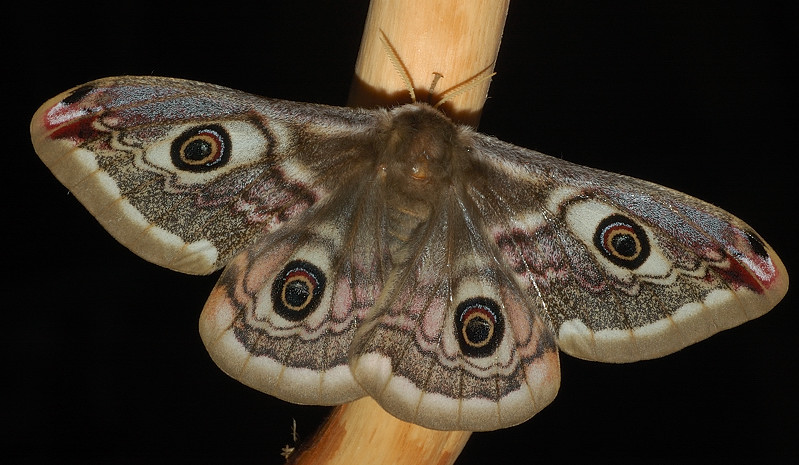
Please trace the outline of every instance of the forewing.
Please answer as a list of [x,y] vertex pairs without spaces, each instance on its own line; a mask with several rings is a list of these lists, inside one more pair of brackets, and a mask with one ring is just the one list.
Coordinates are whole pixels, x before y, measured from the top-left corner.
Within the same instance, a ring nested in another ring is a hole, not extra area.
[[31,134],[36,151],[48,167],[116,239],[142,257],[157,264],[183,272],[205,274],[219,268],[260,235],[274,231],[311,206],[327,198],[337,185],[334,173],[357,162],[369,148],[362,138],[374,127],[375,114],[356,110],[265,99],[214,85],[175,79],[154,77],[116,77],[95,81],[75,88],[51,99],[36,112],[31,123]]
[[625,362],[662,356],[766,313],[784,296],[789,282],[785,268],[771,247],[750,227],[732,215],[708,203],[649,182],[579,166],[477,134],[473,148],[484,159],[483,175],[472,183],[470,195],[484,215],[491,236],[528,296],[546,311],[547,317],[557,332],[558,344],[563,351],[580,358],[613,362]]

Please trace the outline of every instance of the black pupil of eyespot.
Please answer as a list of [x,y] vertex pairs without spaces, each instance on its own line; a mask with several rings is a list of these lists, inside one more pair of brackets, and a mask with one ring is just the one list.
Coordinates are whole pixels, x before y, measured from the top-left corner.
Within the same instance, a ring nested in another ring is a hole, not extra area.
[[465,333],[471,343],[480,343],[485,341],[490,336],[491,328],[490,323],[483,318],[476,317],[469,320],[465,329]]
[[598,225],[593,238],[594,246],[614,265],[633,270],[637,269],[647,261],[650,251],[650,246],[645,229],[634,221],[620,214],[612,214],[602,220]]
[[204,140],[199,140],[199,139],[191,142],[185,147],[185,151],[184,155],[186,159],[196,161],[200,161],[204,160],[212,153],[212,149],[211,144]]
[[618,254],[626,257],[630,257],[635,256],[636,252],[636,242],[634,238],[628,234],[617,234],[611,241],[613,247]]
[[303,306],[307,299],[310,293],[310,289],[308,288],[308,284],[304,281],[298,279],[287,283],[285,291],[285,299],[288,304],[297,307]]

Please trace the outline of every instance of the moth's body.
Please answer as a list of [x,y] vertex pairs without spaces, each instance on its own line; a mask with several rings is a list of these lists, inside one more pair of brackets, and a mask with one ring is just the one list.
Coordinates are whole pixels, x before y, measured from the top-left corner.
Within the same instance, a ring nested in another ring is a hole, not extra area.
[[117,239],[147,260],[187,273],[208,273],[227,266],[201,315],[200,332],[212,357],[227,373],[258,389],[297,403],[336,404],[369,394],[393,415],[431,428],[483,430],[511,426],[527,419],[553,400],[559,385],[558,349],[585,359],[622,362],[662,356],[769,311],[787,291],[788,275],[776,254],[748,225],[721,209],[658,185],[573,164],[503,142],[456,124],[426,104],[411,104],[388,110],[359,110],[265,99],[212,85],[155,77],[122,77],[96,81],[64,93],[43,105],[30,125],[37,152],[56,175]]
[[405,105],[384,113],[373,138],[375,142],[375,181],[381,188],[388,213],[387,217],[389,234],[399,242],[391,248],[392,256],[401,255],[401,250],[418,228],[428,222],[436,204],[453,189],[452,172],[462,167],[456,165],[459,160],[458,156],[464,149],[461,131],[441,113],[422,103]]

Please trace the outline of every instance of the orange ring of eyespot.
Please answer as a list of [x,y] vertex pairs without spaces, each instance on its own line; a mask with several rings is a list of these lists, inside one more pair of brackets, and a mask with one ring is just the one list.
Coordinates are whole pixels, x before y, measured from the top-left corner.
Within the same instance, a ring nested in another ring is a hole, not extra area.
[[[611,227],[604,238],[605,249],[616,257],[623,260],[635,260],[640,254],[642,250],[642,245],[636,233],[630,226],[619,224]],[[635,243],[635,251],[633,255],[621,255],[613,244],[613,239],[619,235],[626,235],[631,237]]]
[[[181,146],[179,151],[181,160],[188,165],[198,166],[199,165],[205,165],[214,162],[220,157],[222,152],[221,141],[211,133],[207,131],[205,131],[187,139]],[[185,156],[187,146],[199,140],[205,141],[212,149],[209,155],[200,160],[195,160]]]
[[[289,310],[299,311],[303,310],[310,302],[313,298],[317,284],[313,277],[303,270],[295,270],[288,274],[287,276],[281,292],[281,301]],[[289,284],[298,280],[304,282],[308,289],[308,293],[304,302],[298,306],[293,305],[288,302],[286,298],[286,289],[288,288]]]
[[[494,319],[490,312],[483,308],[478,306],[475,306],[465,312],[461,330],[463,338],[470,346],[478,348],[483,347],[490,343],[493,337],[495,325]],[[467,331],[469,322],[476,318],[480,318],[488,324],[489,328],[489,332],[486,338],[482,341],[478,343],[473,342],[468,336]]]

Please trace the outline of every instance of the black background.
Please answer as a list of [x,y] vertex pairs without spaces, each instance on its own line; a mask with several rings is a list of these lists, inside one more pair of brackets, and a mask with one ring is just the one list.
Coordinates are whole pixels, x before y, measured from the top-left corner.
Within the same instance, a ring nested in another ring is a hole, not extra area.
[[[7,18],[9,27],[22,26],[5,44],[6,126],[13,148],[5,153],[3,223],[5,263],[2,348],[6,378],[0,442],[15,462],[137,463],[157,459],[195,460],[204,463],[281,463],[280,448],[290,441],[291,418],[296,418],[301,438],[308,438],[327,413],[328,408],[295,406],[256,392],[225,376],[210,360],[197,335],[197,317],[216,277],[183,276],[144,262],[115,242],[43,166],[29,144],[28,123],[37,106],[67,88],[100,77],[125,74],[156,74],[207,81],[271,97],[341,105],[346,100],[368,3],[307,1],[285,5],[207,4],[63,3],[51,10],[29,2]],[[748,221],[781,255],[789,270],[796,272],[797,190],[795,185],[797,76],[789,70],[796,61],[796,13],[787,2],[705,1],[600,2],[574,1],[532,2],[512,2],[494,78],[480,129],[501,139],[580,163],[655,181],[715,203]],[[512,457],[524,464],[583,458],[627,461],[678,456],[732,458],[778,455],[797,457],[797,318],[791,294],[769,314],[663,359],[624,365],[597,364],[562,356],[562,388],[555,402],[523,426],[473,436],[457,463],[472,464]]]

